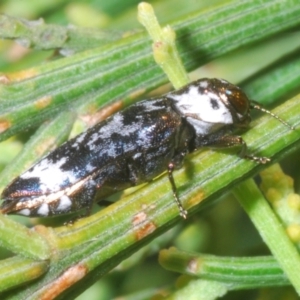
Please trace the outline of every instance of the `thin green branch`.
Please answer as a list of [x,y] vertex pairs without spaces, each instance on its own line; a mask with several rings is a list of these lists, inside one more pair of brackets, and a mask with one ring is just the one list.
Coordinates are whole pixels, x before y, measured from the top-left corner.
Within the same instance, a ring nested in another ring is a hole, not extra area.
[[162,266],[168,270],[174,271],[180,273],[198,277],[202,279],[217,281],[221,283],[226,283],[234,285],[234,289],[246,288],[257,288],[269,286],[275,286],[290,285],[290,282],[275,259],[271,256],[257,257],[221,257],[196,253],[191,253],[172,248],[167,250],[163,250],[160,252],[159,261]]
[[247,180],[235,188],[233,192],[253,222],[272,253],[279,263],[300,296],[300,278],[299,274],[300,264],[300,257],[296,248],[288,237],[283,226],[276,216],[261,192],[256,185],[253,180]]
[[49,245],[47,241],[42,237],[40,233],[28,229],[23,225],[14,221],[7,216],[0,214],[0,245],[10,250],[15,253],[20,253],[27,258],[31,258],[41,260],[49,259],[51,254],[51,250]]
[[49,266],[49,262],[45,261],[38,261],[30,259],[27,259],[23,257],[12,257],[14,258],[9,258],[1,261],[0,276],[0,293],[10,288],[18,286],[29,282],[40,277],[47,271]]
[[[265,105],[271,104],[279,99],[283,99],[287,93],[291,94],[299,90],[300,74],[300,59],[298,51],[292,51],[292,53],[288,53],[279,60],[275,61],[272,65],[266,68],[261,71],[257,75],[250,78],[241,84],[242,87],[246,92],[250,99],[256,100]],[[300,38],[295,37],[297,41]]]
[[147,30],[153,41],[153,46],[152,44],[154,58],[157,64],[161,67],[168,77],[173,86],[177,89],[189,83],[189,79],[182,62],[175,44],[176,37],[176,33],[170,26],[166,26],[162,28],[158,22],[151,5],[145,2],[141,2],[138,7],[138,18],[140,22]]
[[260,172],[260,174],[262,181],[260,187],[264,194],[266,198],[270,203],[275,212],[278,216],[286,228],[286,232],[290,238],[299,250],[300,242],[300,213],[299,209],[300,203],[300,195],[294,191],[294,180],[289,175],[285,174],[279,164],[275,164]]
[[225,295],[229,291],[229,287],[225,284],[218,282],[214,281],[202,280],[190,280],[186,285],[182,287],[177,291],[172,294],[168,299],[173,300],[189,299],[206,300],[215,300]]

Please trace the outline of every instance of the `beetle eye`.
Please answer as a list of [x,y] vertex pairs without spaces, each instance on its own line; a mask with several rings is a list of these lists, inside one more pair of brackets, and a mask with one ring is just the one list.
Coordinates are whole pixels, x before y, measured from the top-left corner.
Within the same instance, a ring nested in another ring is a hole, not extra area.
[[245,93],[242,90],[235,86],[230,84],[226,89],[226,91],[225,92],[228,98],[228,100],[230,104],[238,114],[243,115],[243,116],[247,114],[249,110],[249,100]]

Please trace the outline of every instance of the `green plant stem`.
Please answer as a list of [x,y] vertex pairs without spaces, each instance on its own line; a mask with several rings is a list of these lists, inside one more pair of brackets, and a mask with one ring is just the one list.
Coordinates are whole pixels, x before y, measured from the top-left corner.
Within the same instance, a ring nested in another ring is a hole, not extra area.
[[14,221],[8,217],[0,214],[0,245],[16,253],[20,253],[24,256],[30,258],[41,260],[49,259],[51,253],[49,244],[42,236],[33,230],[28,229],[21,224]]
[[175,44],[176,34],[174,30],[169,26],[162,28],[161,27],[158,22],[153,9],[151,5],[145,2],[141,2],[138,6],[138,18],[141,24],[144,25],[153,41],[153,52],[154,58],[157,64],[161,67],[168,77],[175,89],[177,89],[185,85],[189,82],[189,79],[182,62]]
[[213,281],[203,280],[192,280],[182,287],[166,299],[171,300],[194,299],[201,300],[214,300],[219,298],[223,296],[230,290],[227,285],[219,282]]
[[298,252],[286,234],[285,230],[268,203],[252,179],[249,179],[238,186],[232,191],[253,222],[272,253],[277,260],[299,295],[300,295],[300,278],[299,274],[300,266],[300,257]]
[[276,260],[272,256],[256,257],[220,257],[212,255],[208,255],[181,251],[175,248],[169,248],[171,249],[161,251],[159,257],[160,264],[165,268],[169,270],[178,272],[189,275],[196,276],[203,279],[211,280],[231,284],[235,284],[235,289],[241,288],[246,286],[249,288],[256,288],[268,286],[276,286],[289,285],[291,281],[289,281]]
[[23,257],[14,257],[1,261],[0,276],[0,291],[2,292],[12,287],[20,285],[33,280],[41,276],[47,271],[49,266],[49,262],[45,261],[38,261],[30,259],[27,259]]
[[263,70],[257,75],[253,78],[251,78],[240,84],[245,92],[246,92],[248,97],[258,101],[266,106],[272,104],[278,99],[283,99],[288,91],[290,94],[297,91],[299,86],[300,76],[300,59],[298,50],[291,53],[289,53],[283,57],[280,61],[276,61],[273,65]]

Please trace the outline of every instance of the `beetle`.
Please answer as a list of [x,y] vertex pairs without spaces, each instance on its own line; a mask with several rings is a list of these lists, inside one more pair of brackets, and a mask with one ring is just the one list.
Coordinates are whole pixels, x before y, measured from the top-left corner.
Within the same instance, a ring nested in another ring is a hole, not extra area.
[[32,217],[36,216],[45,217],[71,213],[85,209],[88,216],[94,202],[99,201],[118,191],[147,182],[167,170],[172,190],[181,216],[186,218],[187,213],[179,201],[173,175],[173,170],[181,166],[186,155],[204,147],[240,147],[239,156],[263,164],[271,160],[266,157],[258,157],[247,153],[247,146],[245,142],[240,136],[232,135],[232,131],[237,128],[247,128],[251,120],[250,115],[250,109],[257,109],[270,114],[292,129],[288,124],[272,113],[262,108],[257,104],[249,100],[245,93],[238,87],[222,79],[210,78],[204,78],[193,82],[178,90],[170,92],[160,97],[141,101],[113,115],[72,139],[66,142],[43,158],[28,170],[14,180],[3,190],[2,197],[1,212],[7,214],[19,214]]

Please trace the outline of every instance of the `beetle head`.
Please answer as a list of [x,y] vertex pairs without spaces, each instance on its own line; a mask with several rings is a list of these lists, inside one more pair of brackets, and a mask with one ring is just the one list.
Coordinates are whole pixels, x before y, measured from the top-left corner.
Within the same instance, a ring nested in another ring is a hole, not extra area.
[[250,101],[244,92],[238,87],[222,79],[211,79],[203,78],[192,83],[168,95],[168,97],[174,100],[176,108],[182,116],[186,118],[188,122],[192,125],[199,134],[208,134],[218,129],[227,125],[232,125],[236,127],[247,127],[251,120],[249,111],[250,107]]

